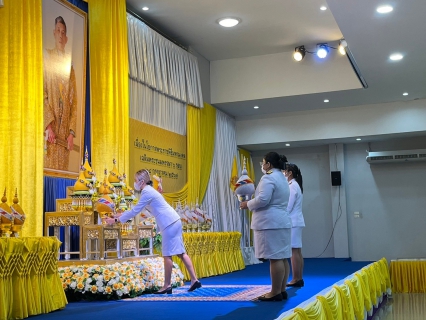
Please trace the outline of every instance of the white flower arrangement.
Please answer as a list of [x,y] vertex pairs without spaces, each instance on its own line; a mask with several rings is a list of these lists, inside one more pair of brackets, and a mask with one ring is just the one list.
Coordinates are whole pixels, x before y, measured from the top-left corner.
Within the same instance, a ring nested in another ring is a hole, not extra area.
[[[90,266],[84,265],[69,267],[61,267],[58,269],[63,288],[69,300],[78,300],[82,299],[89,300],[114,299],[119,299],[138,296],[146,292],[151,292],[159,289],[164,284],[164,275],[163,258],[147,258],[132,263],[126,262],[103,266],[95,265]],[[184,285],[183,279],[184,277],[177,264],[173,263],[172,276],[171,281],[172,287],[179,287]]]

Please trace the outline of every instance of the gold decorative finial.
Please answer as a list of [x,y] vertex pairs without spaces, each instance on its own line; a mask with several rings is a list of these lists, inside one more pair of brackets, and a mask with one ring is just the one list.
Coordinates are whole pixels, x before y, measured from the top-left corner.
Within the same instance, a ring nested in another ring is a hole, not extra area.
[[15,204],[18,204],[19,202],[18,196],[17,193],[17,187],[15,191],[15,196],[13,200],[14,205]]
[[6,188],[5,186],[4,194],[2,198],[1,199],[2,202],[5,203],[7,202],[6,192]]

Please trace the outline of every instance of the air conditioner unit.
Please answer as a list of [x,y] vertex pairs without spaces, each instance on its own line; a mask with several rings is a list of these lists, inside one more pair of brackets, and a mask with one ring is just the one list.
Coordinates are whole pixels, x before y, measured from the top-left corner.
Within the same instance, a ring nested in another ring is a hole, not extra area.
[[422,161],[426,161],[426,149],[419,149],[415,150],[404,150],[394,151],[372,152],[368,152],[368,156],[366,157],[366,161],[371,164],[392,163],[407,162]]

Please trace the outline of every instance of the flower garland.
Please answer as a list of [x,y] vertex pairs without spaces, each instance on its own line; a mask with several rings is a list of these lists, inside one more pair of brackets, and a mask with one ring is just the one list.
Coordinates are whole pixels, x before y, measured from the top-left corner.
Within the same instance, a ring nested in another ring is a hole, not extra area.
[[[116,263],[111,265],[83,265],[67,267],[61,267],[58,269],[63,288],[69,301],[83,300],[94,300],[115,299],[130,298],[138,296],[142,294],[155,291],[162,287],[164,280],[164,275],[163,258],[148,258],[139,261],[131,262]],[[177,264],[173,263],[172,275],[171,280],[172,287],[179,287],[184,285],[183,280],[184,276]]]

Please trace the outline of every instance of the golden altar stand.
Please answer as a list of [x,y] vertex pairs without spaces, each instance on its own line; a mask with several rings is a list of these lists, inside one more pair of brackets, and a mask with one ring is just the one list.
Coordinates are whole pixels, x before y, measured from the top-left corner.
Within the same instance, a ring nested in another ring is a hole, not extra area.
[[55,237],[24,237],[22,238],[0,238],[0,320],[13,319],[22,319],[31,316],[45,313],[64,308],[67,302],[58,272],[58,254],[60,243]]
[[[114,225],[98,224],[98,214],[94,211],[72,211],[72,198],[56,199],[56,208],[60,211],[52,212],[46,212],[44,217],[45,235],[49,236],[49,228],[53,226],[53,235],[60,239],[60,231],[62,227],[64,231],[64,250],[59,252],[59,256],[65,259],[59,261],[59,266],[64,266],[80,264],[97,264],[101,265],[138,259],[157,256],[153,254],[153,226],[149,225],[138,225],[136,221],[120,225]],[[71,251],[71,227],[78,227],[79,247],[79,251]],[[140,247],[140,239],[148,239],[149,246],[145,248]],[[71,255],[77,255],[77,260],[71,259]]]

